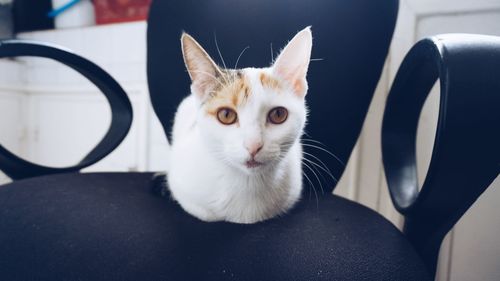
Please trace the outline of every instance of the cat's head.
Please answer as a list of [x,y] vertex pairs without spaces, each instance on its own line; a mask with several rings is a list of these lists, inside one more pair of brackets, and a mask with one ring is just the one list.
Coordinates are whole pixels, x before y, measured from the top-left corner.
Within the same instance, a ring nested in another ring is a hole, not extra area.
[[280,163],[287,155],[290,148],[302,135],[307,113],[305,98],[308,88],[306,78],[312,47],[312,36],[309,26],[296,35],[281,52],[272,66],[265,68],[225,69],[218,66],[201,46],[188,34],[184,33],[181,38],[184,60],[192,82],[191,91],[198,104],[197,124],[204,142],[210,150],[217,158],[231,166],[248,173],[257,173]]

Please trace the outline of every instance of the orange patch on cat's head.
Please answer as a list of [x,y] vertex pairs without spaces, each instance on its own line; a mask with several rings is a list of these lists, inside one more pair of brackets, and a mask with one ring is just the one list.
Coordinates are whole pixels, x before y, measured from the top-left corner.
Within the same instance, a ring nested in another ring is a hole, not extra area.
[[281,88],[281,84],[279,80],[276,79],[270,75],[264,72],[261,72],[259,76],[260,81],[263,86],[266,87],[276,90],[280,89]]
[[240,106],[244,104],[248,98],[250,94],[250,88],[249,81],[242,75],[238,73],[237,75],[228,75],[226,80],[222,79],[222,86],[215,90],[209,99],[204,103],[206,110],[207,114],[211,115],[216,116],[217,112],[220,108],[227,107],[231,108],[235,110]]

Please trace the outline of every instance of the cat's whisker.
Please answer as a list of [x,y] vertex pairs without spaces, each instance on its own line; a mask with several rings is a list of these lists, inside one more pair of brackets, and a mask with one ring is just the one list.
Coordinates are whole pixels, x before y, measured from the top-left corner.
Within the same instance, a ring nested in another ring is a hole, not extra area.
[[[311,186],[310,188],[311,184],[310,182],[308,186],[309,188],[308,187],[309,195],[309,199],[308,197],[309,201],[310,201],[312,197],[312,195]],[[303,176],[305,177],[306,176],[304,172],[305,171],[301,171]]]
[[[307,141],[319,144],[326,148],[323,149],[326,149],[327,145],[319,141],[315,140],[311,138],[301,138],[301,140],[306,141]],[[345,162],[344,162],[332,152],[331,151],[327,151],[334,157],[335,157],[337,161],[339,161],[345,168]],[[306,133],[303,133],[306,135],[310,137],[311,136]]]
[[[306,132],[308,131],[304,130],[303,133],[303,135],[308,136],[306,137],[312,138],[311,135],[308,135],[310,134]],[[304,139],[306,138],[301,138]]]
[[[317,163],[311,160],[312,159],[308,159],[304,157],[302,158],[307,161],[311,164],[314,166],[312,167],[317,167],[317,169],[321,169],[324,172],[336,182],[338,182],[337,178],[333,176],[330,172],[323,167]],[[320,175],[323,176],[323,174],[319,171],[317,170]]]
[[301,138],[301,140],[308,141],[320,144],[326,146],[326,145],[321,142],[317,140],[315,140],[311,138]]
[[189,72],[196,73],[201,73],[208,76],[209,77],[213,79],[220,84],[221,87],[224,87],[225,86],[218,78],[211,74],[207,72],[199,70],[192,70]]
[[[236,61],[234,69],[236,70],[240,59],[246,50],[250,48],[250,46],[246,46],[241,52],[238,57]],[[235,72],[236,74],[236,71]]]
[[320,164],[319,164],[315,162],[311,159],[307,159],[306,157],[303,157],[310,161],[314,164],[316,165],[325,172],[336,182],[338,182],[338,179],[334,176],[333,175],[331,171],[326,165],[324,162],[323,162],[317,157],[312,154],[303,151],[304,154],[314,158],[316,160],[320,162]]
[[328,146],[321,142],[317,140],[310,138],[301,138],[302,141],[306,141],[315,143],[320,145],[325,148],[329,147]]
[[305,151],[303,151],[304,154],[313,158],[319,162],[326,170],[331,173],[331,171],[325,163],[319,158],[313,154],[311,153],[309,153]]
[[271,63],[274,63],[274,54],[273,50],[272,41],[270,44],[271,58]]
[[[313,192],[314,192],[317,204],[318,208],[319,206],[319,202],[318,204],[319,199],[315,188],[314,185],[310,179],[304,171],[302,171],[302,173],[305,177],[309,183],[311,188],[312,188]],[[310,194],[311,196],[311,193]],[[310,201],[310,198],[309,199]]]
[[313,161],[305,156],[304,154],[302,157],[302,160],[304,160],[311,164],[313,164],[312,169],[313,167],[315,171],[320,175],[323,180],[327,180],[326,179],[323,175],[322,172],[324,172],[324,170],[320,170],[317,168],[318,164]]
[[[315,196],[316,201],[316,205],[319,210],[319,199],[318,194],[316,188],[314,184],[311,185],[311,186]],[[313,182],[308,178],[307,173],[303,172],[303,175],[310,181],[308,182]],[[310,201],[310,198],[309,199]]]
[[309,163],[314,165],[310,166],[317,172],[323,181],[323,182],[327,182],[327,181],[325,177],[322,172],[323,171],[320,171],[317,167],[316,168],[317,164],[312,162],[311,160],[304,157],[302,157],[302,160],[309,162]]
[[319,146],[311,144],[303,143],[301,144],[304,146],[305,146],[318,149],[323,151],[327,153],[333,157],[341,164],[345,167],[345,163],[338,157],[334,154],[328,150]]
[[323,195],[324,193],[324,191],[323,186],[321,182],[321,181],[316,173],[307,163],[303,162],[301,163],[305,165],[305,167],[306,167],[312,172],[320,185],[320,186],[322,193]]
[[321,142],[313,139],[307,138],[301,138],[301,141],[311,142],[322,146],[322,147],[326,149],[327,147],[328,149],[328,146]]
[[[217,51],[220,58],[223,64],[225,70],[226,68],[227,70],[227,67],[225,63],[225,61],[223,57],[218,44],[217,37],[216,33],[214,31],[214,39]],[[226,77],[223,77],[225,81],[225,82],[229,84],[229,82]]]

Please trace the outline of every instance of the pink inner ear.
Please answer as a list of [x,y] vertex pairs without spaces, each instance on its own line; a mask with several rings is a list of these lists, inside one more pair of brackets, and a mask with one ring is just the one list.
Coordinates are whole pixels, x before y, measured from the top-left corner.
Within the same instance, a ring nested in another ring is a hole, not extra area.
[[300,96],[304,96],[306,93],[307,89],[305,80],[301,79],[297,79],[293,85],[294,92],[298,95]]
[[295,94],[301,97],[305,95],[307,90],[306,72],[307,71],[300,68],[297,68],[293,70],[287,69],[282,69],[279,68],[275,69],[277,75],[286,81],[292,88]]
[[204,94],[209,91],[210,85],[207,80],[200,80],[198,79],[193,81],[192,85],[197,95],[201,98],[202,98],[206,95]]

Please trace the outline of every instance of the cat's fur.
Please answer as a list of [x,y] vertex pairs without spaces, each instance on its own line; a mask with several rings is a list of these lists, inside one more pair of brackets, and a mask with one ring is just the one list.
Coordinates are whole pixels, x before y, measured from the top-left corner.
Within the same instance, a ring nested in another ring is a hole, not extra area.
[[[277,216],[286,212],[299,200],[302,188],[302,148],[300,140],[306,120],[307,111],[304,99],[307,91],[306,75],[310,59],[312,44],[312,36],[309,26],[296,35],[283,50],[272,66],[267,68],[248,68],[237,70],[222,69],[218,67],[198,43],[185,32],[181,38],[184,60],[192,81],[191,95],[185,98],[179,106],[175,117],[170,162],[167,174],[169,188],[174,199],[178,201],[185,211],[204,221],[227,221],[239,223],[253,223]],[[231,125],[223,125],[217,118],[218,110],[224,107],[235,109],[238,121]],[[268,112],[275,107],[285,107],[288,111],[288,118],[281,124],[274,124],[269,121]]]

